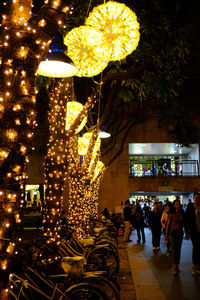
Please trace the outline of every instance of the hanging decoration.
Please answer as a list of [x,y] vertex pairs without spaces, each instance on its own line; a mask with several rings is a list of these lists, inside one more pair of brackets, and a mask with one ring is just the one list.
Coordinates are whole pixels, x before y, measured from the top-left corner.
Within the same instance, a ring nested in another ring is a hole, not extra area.
[[[66,130],[69,130],[72,125],[79,114],[83,109],[83,105],[81,103],[74,101],[69,101],[67,104],[66,120],[65,127]],[[85,125],[87,121],[87,117],[85,117],[78,128],[77,127],[76,133],[77,133],[81,131]]]
[[94,173],[93,181],[96,179],[102,170],[104,167],[105,169],[105,166],[103,162],[102,161],[98,161],[95,168]]
[[106,3],[95,7],[86,20],[86,25],[97,29],[104,33],[107,40],[107,44],[109,45],[110,49],[109,53],[111,54],[110,60],[113,61],[124,59],[128,55],[132,53],[137,47],[140,38],[139,29],[139,25],[136,14],[129,8],[124,4],[113,1],[109,1]]
[[[81,155],[86,155],[89,145],[91,137],[92,137],[92,132],[88,132],[86,133],[81,137],[79,137],[78,144],[78,154]],[[93,160],[96,156],[96,154],[99,150],[101,145],[101,139],[99,138],[97,138],[94,148],[92,156]]]
[[110,48],[107,41],[106,36],[100,31],[96,29],[89,26],[82,26],[75,28],[68,32],[64,39],[64,43],[68,48],[68,55],[73,61],[78,70],[77,76],[91,77],[96,75],[100,73],[104,70],[108,63],[111,55]]

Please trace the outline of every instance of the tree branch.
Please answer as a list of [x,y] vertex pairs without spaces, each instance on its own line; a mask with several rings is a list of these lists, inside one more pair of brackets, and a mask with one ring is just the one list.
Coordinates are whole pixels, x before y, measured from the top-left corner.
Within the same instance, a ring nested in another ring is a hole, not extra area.
[[127,71],[123,71],[115,73],[111,71],[107,73],[105,77],[103,78],[103,82],[104,86],[108,81],[114,80],[119,81],[130,79],[132,79],[138,77],[140,73],[144,72],[144,70],[145,70],[150,66],[150,62],[147,62],[137,67],[136,66],[136,65],[131,66]]

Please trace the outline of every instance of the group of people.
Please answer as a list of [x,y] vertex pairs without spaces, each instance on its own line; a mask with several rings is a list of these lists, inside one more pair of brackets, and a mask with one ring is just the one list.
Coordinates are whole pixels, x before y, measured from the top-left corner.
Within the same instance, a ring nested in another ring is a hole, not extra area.
[[131,241],[130,238],[131,230],[131,226],[135,228],[137,231],[137,235],[138,239],[137,242],[140,243],[141,239],[141,234],[143,243],[145,243],[145,235],[144,231],[145,223],[144,214],[138,202],[136,205],[130,205],[130,201],[128,200],[125,201],[125,206],[123,210],[124,214],[124,223],[125,227],[124,236],[124,242],[128,242]]
[[[194,193],[193,198],[193,204],[191,200],[184,211],[179,199],[175,200],[172,204],[168,201],[165,205],[163,211],[156,200],[153,205],[153,209],[149,211],[147,209],[147,218],[148,226],[152,233],[152,242],[153,250],[160,250],[160,245],[161,231],[163,229],[167,250],[172,253],[174,267],[173,274],[176,275],[180,273],[179,265],[180,261],[181,250],[184,233],[187,239],[191,238],[193,247],[192,262],[193,260],[192,274],[195,275],[200,274],[200,193]],[[139,204],[135,205],[134,212],[129,200],[126,200],[124,210],[124,223],[125,227],[124,236],[124,242],[130,241],[131,225],[137,230],[137,242],[140,243],[142,235],[142,242],[145,243],[145,235],[144,231],[145,223],[145,205],[142,210]]]

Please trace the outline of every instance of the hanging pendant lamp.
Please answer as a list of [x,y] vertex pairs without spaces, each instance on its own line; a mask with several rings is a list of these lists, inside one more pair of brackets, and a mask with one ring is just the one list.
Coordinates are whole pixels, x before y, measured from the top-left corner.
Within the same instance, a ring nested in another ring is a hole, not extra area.
[[72,61],[64,52],[66,50],[66,46],[63,43],[63,39],[62,35],[58,32],[57,33],[49,47],[50,49],[44,61],[41,61],[37,71],[37,74],[48,77],[60,78],[76,76],[77,70]]

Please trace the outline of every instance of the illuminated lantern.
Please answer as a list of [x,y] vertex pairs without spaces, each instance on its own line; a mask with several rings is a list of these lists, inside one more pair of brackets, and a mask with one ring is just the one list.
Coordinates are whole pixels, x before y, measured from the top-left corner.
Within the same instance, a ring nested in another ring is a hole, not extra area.
[[96,167],[95,168],[93,180],[95,180],[100,173],[103,168],[105,167],[103,163],[104,162],[98,161]]
[[86,20],[86,25],[91,26],[103,32],[107,40],[110,47],[111,55],[110,60],[113,61],[124,59],[124,58],[135,50],[139,42],[140,37],[139,30],[139,24],[137,20],[136,14],[129,8],[125,4],[112,1],[106,3],[95,7]]
[[68,46],[68,55],[73,61],[78,70],[77,76],[82,77],[80,76],[90,77],[94,76],[102,72],[107,65],[109,61],[110,57],[110,48],[107,42],[107,40],[103,33],[94,28],[87,26],[82,26],[75,28],[68,32],[64,39],[64,43]]
[[[69,101],[67,104],[66,122],[65,127],[66,130],[69,130],[72,125],[74,122],[74,121],[82,110],[83,109],[83,105],[81,103],[74,101]],[[76,133],[80,132],[83,128],[85,125],[87,121],[87,117],[85,117],[76,131]]]
[[[87,132],[89,133],[85,133],[82,137],[79,137],[78,144],[78,154],[81,155],[86,155],[89,145],[91,137],[92,137],[92,132]],[[95,145],[93,150],[92,159],[96,159],[95,158],[97,151],[99,151],[101,144],[101,139],[99,138],[97,138]]]

